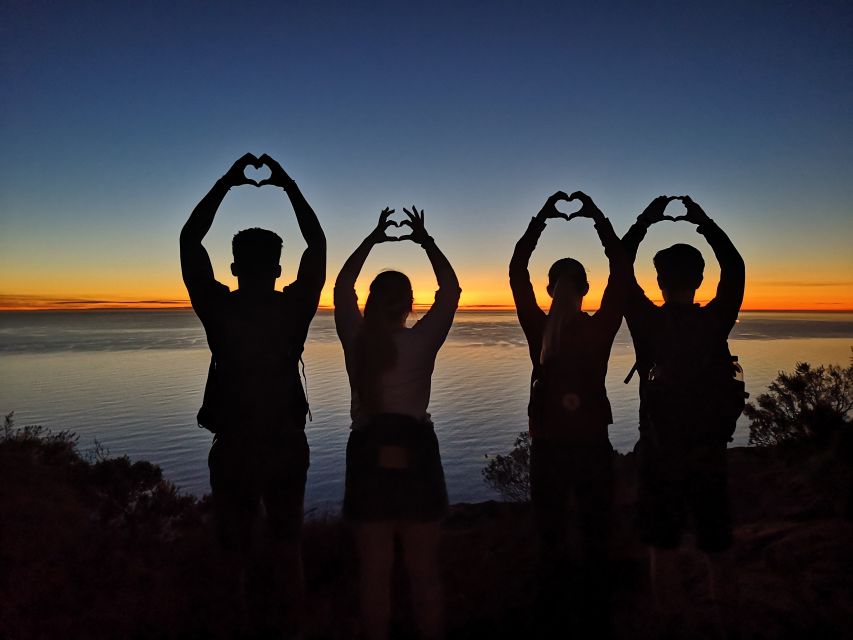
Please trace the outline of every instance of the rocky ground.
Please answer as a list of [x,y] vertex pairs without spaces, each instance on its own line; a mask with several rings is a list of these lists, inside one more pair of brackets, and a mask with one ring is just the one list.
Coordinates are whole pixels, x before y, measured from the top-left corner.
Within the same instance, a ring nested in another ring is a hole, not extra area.
[[[35,638],[96,638],[227,637],[233,607],[216,560],[209,502],[179,495],[154,466],[121,458],[85,460],[67,438],[34,434],[0,441],[0,637],[12,640]],[[853,638],[853,523],[849,514],[850,462],[832,448],[803,446],[781,449],[735,448],[728,454],[737,522],[735,552],[741,589],[740,636],[746,638]],[[447,594],[448,629],[450,638],[529,638],[534,590],[535,539],[528,504],[489,502],[455,505],[445,522],[441,558]],[[303,535],[307,587],[307,638],[356,638],[356,561],[347,526],[332,518],[307,522]],[[614,608],[615,637],[637,639],[656,637],[659,627],[651,605],[645,550],[637,543],[634,525],[635,461],[632,455],[619,457]],[[703,558],[687,542],[680,557],[684,572],[685,611],[676,635],[689,638],[713,637]],[[395,629],[400,637],[412,637],[404,576],[398,575]],[[260,610],[274,608],[278,590],[261,569],[252,590]]]

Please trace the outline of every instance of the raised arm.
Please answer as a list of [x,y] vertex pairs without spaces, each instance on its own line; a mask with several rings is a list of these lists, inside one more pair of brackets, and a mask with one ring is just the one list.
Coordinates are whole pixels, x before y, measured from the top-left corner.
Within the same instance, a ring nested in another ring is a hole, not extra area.
[[457,276],[449,261],[425,229],[425,212],[413,206],[411,210],[403,209],[409,220],[400,221],[399,226],[407,226],[412,230],[410,234],[398,237],[399,240],[410,240],[421,246],[425,251],[433,269],[438,285],[435,300],[430,309],[416,325],[420,331],[434,331],[436,348],[442,344],[449,330],[459,302],[461,291]]
[[195,207],[180,234],[180,256],[183,279],[191,298],[208,288],[216,284],[212,266],[207,252],[201,242],[210,229],[219,207],[231,187],[246,184],[258,185],[254,181],[245,177],[244,171],[249,165],[259,167],[262,163],[253,155],[247,153],[236,162],[223,177],[218,180],[207,194]]
[[558,201],[568,201],[569,197],[564,191],[558,191],[549,197],[537,215],[533,217],[524,233],[516,244],[509,266],[509,280],[519,322],[527,338],[531,351],[535,351],[538,359],[538,343],[541,339],[541,333],[547,315],[538,305],[530,278],[528,267],[530,259],[548,219],[561,218],[568,221],[569,216],[555,208]]
[[418,211],[414,205],[411,211],[404,208],[404,213],[410,218],[401,222],[399,226],[409,226],[412,230],[411,234],[400,236],[399,240],[411,240],[422,247],[428,256],[440,289],[445,288],[449,290],[459,289],[459,283],[456,275],[449,261],[436,245],[433,238],[425,230],[425,210]]
[[[661,195],[653,200],[637,218],[636,222],[631,226],[621,240],[627,258],[632,266],[635,261],[639,245],[645,237],[650,226],[663,220],[674,221],[674,217],[663,214],[667,204],[676,198],[675,196]],[[630,326],[635,317],[654,310],[656,306],[646,295],[644,291],[637,282],[632,269],[627,301],[626,316]]]
[[355,284],[366,260],[373,247],[377,244],[388,241],[397,240],[386,235],[387,229],[392,226],[397,226],[395,222],[387,219],[395,211],[386,207],[380,214],[379,222],[376,227],[359,245],[346,261],[342,267],[335,281],[333,296],[334,300],[334,314],[337,332],[340,339],[345,342],[353,335],[360,325],[362,318],[355,289]]
[[301,258],[297,275],[296,283],[303,286],[319,300],[320,293],[325,282],[326,268],[326,240],[323,230],[315,213],[302,194],[294,180],[287,174],[280,164],[265,153],[259,159],[261,163],[267,165],[271,171],[270,178],[260,182],[259,187],[268,184],[280,187],[286,192],[292,204],[300,231],[307,244]]
[[630,287],[634,283],[632,263],[609,221],[595,204],[590,197],[579,191],[570,195],[570,200],[581,200],[582,208],[569,216],[570,220],[576,217],[586,217],[594,220],[594,225],[609,261],[609,276],[600,307],[595,316],[600,322],[604,322],[613,334],[618,330],[625,310]]
[[734,325],[743,300],[745,287],[745,264],[741,256],[729,238],[711,218],[688,195],[679,198],[685,203],[687,214],[676,219],[691,222],[697,225],[697,232],[704,236],[714,252],[721,269],[720,277],[715,298],[707,306],[717,310],[728,331]]

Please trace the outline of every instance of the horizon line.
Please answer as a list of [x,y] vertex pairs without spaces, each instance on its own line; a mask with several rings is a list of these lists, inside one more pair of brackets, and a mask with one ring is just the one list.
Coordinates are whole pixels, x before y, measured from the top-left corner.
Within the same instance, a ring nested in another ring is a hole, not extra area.
[[[0,312],[55,311],[192,311],[192,306],[187,302],[166,302],[159,304],[146,301],[138,303],[128,302],[110,302],[62,301],[64,302],[42,305],[38,304],[0,305]],[[853,307],[831,308],[796,307],[742,307],[739,312],[788,313],[795,312],[822,313],[853,313]],[[487,304],[459,305],[458,311],[499,311],[504,312],[515,311],[515,305]],[[414,311],[423,311],[430,308],[431,304],[416,304],[412,306]],[[334,305],[318,305],[318,311],[329,312],[334,310]],[[583,311],[592,312],[597,311],[597,308],[590,308]],[[663,300],[652,300],[658,305]],[[548,307],[542,307],[546,312]],[[703,303],[708,301],[699,301]]]

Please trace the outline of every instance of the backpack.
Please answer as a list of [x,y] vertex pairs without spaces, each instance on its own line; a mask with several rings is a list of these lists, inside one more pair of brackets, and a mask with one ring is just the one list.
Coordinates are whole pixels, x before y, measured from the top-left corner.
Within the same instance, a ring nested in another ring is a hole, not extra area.
[[[225,396],[215,357],[212,354],[211,358],[201,406],[196,417],[198,426],[207,430],[216,435],[221,435],[227,430],[231,421],[223,404]],[[302,388],[301,401],[294,403],[294,416],[304,419],[306,413],[309,421],[313,421],[307,394],[308,386],[304,363],[300,352],[299,358]]]
[[215,357],[211,355],[210,363],[203,396],[202,405],[199,410],[196,417],[198,426],[206,429],[214,434],[222,433],[227,423],[225,416],[225,412],[219,407],[220,393],[220,386],[218,377]]
[[656,341],[647,379],[641,387],[643,409],[655,439],[662,443],[709,442],[728,442],[732,440],[737,420],[744,408],[747,396],[741,369],[736,357],[730,354],[726,343],[710,333],[700,313],[681,314],[676,318],[670,309],[663,308],[664,325],[663,332]]

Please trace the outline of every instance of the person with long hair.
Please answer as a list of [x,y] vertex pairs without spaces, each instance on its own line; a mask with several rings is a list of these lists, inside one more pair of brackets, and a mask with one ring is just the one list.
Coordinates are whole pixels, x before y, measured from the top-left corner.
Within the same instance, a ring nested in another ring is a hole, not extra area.
[[[533,369],[529,408],[531,496],[540,545],[538,614],[534,621],[549,638],[563,615],[567,584],[580,583],[576,605],[585,637],[606,637],[609,617],[608,554],[613,483],[613,452],[607,433],[613,417],[604,382],[611,348],[622,319],[632,272],[631,264],[608,219],[587,195],[578,191],[570,196],[561,191],[550,196],[516,245],[509,267],[510,283],[519,321],[527,340]],[[548,219],[570,220],[576,217],[592,218],[608,259],[611,273],[598,311],[591,315],[581,311],[584,298],[590,289],[584,266],[573,258],[561,258],[549,268],[547,291],[552,300],[548,314],[538,306],[527,265]],[[568,535],[568,504],[572,493],[577,500],[582,543],[582,571],[577,577],[569,570]],[[557,210],[558,201],[580,200],[582,209],[570,215]]]
[[[422,638],[443,637],[443,599],[437,557],[441,518],[446,513],[448,501],[438,444],[428,407],[435,359],[451,327],[461,292],[455,271],[424,227],[424,212],[404,209],[408,219],[398,223],[389,219],[394,210],[385,207],[376,226],[343,265],[334,287],[335,323],[343,348],[351,389],[351,431],[347,447],[344,517],[353,524],[360,562],[360,601],[364,635],[371,640],[388,638],[391,607],[391,577],[395,538],[399,538],[411,587],[415,618]],[[432,308],[410,328],[405,325],[413,306],[413,291],[408,277],[397,271],[383,271],[371,283],[363,314],[359,309],[354,285],[372,248],[380,242],[410,240],[424,248],[439,284]],[[386,235],[391,226],[409,226],[411,233],[396,238]]]

